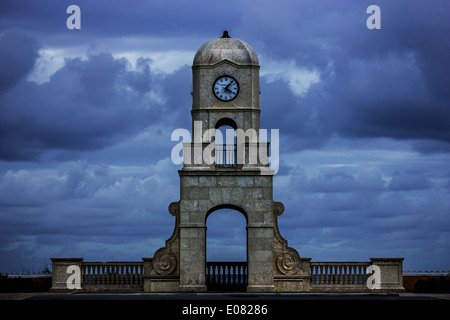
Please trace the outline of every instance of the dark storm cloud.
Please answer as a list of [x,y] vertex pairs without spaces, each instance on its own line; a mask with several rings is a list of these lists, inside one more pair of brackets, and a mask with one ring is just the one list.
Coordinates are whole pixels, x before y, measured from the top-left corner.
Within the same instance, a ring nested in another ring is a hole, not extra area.
[[[205,26],[218,25],[209,31],[213,34],[223,29],[240,23],[240,16],[235,13],[240,11],[240,1],[215,2],[209,1],[197,1],[193,2],[170,0],[172,1],[136,1],[124,6],[123,0],[80,0],[74,1],[64,0],[60,1],[50,0],[33,1],[25,0],[3,0],[0,5],[0,12],[2,19],[1,25],[10,27],[15,26],[31,30],[37,33],[55,36],[67,35],[66,20],[69,16],[66,12],[67,6],[75,4],[81,8],[82,16],[82,27],[80,31],[85,37],[116,37],[133,35],[158,36],[168,37],[173,36],[180,37],[206,33]],[[68,37],[66,40],[68,45],[72,38]]]
[[[41,154],[47,150],[93,150],[113,144],[128,136],[135,134],[147,126],[161,119],[166,107],[155,101],[154,97],[163,94],[163,89],[158,83],[157,76],[153,74],[146,59],[138,59],[134,70],[130,70],[131,64],[125,59],[115,59],[108,52],[88,56],[87,59],[67,58],[63,67],[53,74],[48,82],[40,84],[24,79],[30,70],[13,66],[24,64],[22,56],[12,58],[6,62],[10,67],[4,69],[11,75],[4,83],[4,93],[0,96],[1,158],[9,160],[22,159],[38,159]],[[32,49],[33,40],[28,36],[17,37],[10,35],[11,31],[6,31],[2,38],[14,37],[14,43],[18,46]],[[32,66],[38,55],[24,55],[29,61],[24,65]],[[7,40],[4,45],[8,46]]]
[[421,151],[450,151],[450,122],[449,95],[450,77],[446,71],[450,69],[450,61],[445,58],[450,49],[450,41],[441,31],[450,29],[450,23],[447,17],[448,2],[438,1],[432,5],[424,2],[396,1],[378,1],[382,14],[382,30],[368,30],[364,24],[367,17],[365,4],[345,0],[338,3],[304,1],[299,2],[280,2],[285,5],[270,4],[273,17],[283,17],[283,19],[264,20],[265,8],[256,8],[252,16],[244,21],[245,32],[265,54],[281,59],[294,59],[297,66],[320,72],[320,82],[312,85],[305,96],[293,98],[290,94],[286,95],[275,86],[262,92],[262,101],[269,101],[261,108],[285,110],[285,115],[276,116],[272,125],[280,128],[291,137],[308,141],[298,143],[298,147],[310,147],[313,142],[319,148],[330,136],[337,135],[350,138],[385,137],[401,140],[421,140],[421,144],[413,145]]
[[20,29],[12,29],[7,32],[0,33],[0,68],[1,72],[0,83],[0,94],[11,88],[27,75],[33,68],[38,55],[39,46],[37,41]]
[[[166,159],[148,167],[141,176],[121,176],[116,168],[112,168],[106,165],[91,165],[84,161],[76,161],[61,164],[58,169],[42,172],[31,170],[8,171],[0,177],[0,251],[2,255],[2,271],[17,269],[19,261],[28,266],[34,266],[33,260],[41,262],[39,258],[48,254],[45,250],[50,250],[56,254],[63,255],[73,253],[77,255],[78,250],[86,251],[85,246],[89,246],[89,255],[94,255],[95,259],[111,259],[111,257],[134,260],[157,250],[170,235],[173,230],[173,218],[168,212],[168,203],[177,199],[178,185],[170,175],[161,176],[171,165],[170,160]],[[123,246],[130,247],[124,253]],[[153,240],[149,242],[149,234]]]

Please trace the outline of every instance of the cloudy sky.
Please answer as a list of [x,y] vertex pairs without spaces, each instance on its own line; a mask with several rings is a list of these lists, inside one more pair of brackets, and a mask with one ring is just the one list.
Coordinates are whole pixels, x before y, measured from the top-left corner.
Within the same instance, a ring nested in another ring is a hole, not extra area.
[[[261,66],[261,128],[280,130],[280,168],[274,179],[274,200],[284,202],[286,210],[278,220],[282,234],[301,255],[317,261],[353,260],[366,261],[371,257],[405,257],[404,270],[450,270],[450,36],[450,3],[446,0],[281,0],[266,1],[80,0],[1,0],[0,5],[0,272],[38,271],[50,264],[49,257],[83,257],[86,261],[135,260],[152,256],[172,234],[175,219],[166,210],[170,202],[179,200],[179,166],[172,163],[170,153],[177,142],[171,141],[171,132],[178,128],[191,129],[191,64],[196,51],[204,43],[228,30],[231,36],[247,41],[257,52]],[[217,211],[208,218],[208,259],[217,259],[217,248],[226,259],[245,259],[245,221],[239,213]],[[381,29],[368,30],[366,8],[373,3],[381,8]],[[81,7],[81,30],[69,30],[66,25],[68,5]]]

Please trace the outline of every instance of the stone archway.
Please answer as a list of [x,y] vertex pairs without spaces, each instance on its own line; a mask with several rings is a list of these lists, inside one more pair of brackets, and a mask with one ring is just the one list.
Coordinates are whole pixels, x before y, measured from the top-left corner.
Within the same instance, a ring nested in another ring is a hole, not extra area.
[[220,292],[246,292],[248,281],[247,262],[248,258],[247,241],[247,215],[243,209],[232,206],[223,205],[212,209],[206,214],[206,237],[205,241],[206,245],[206,259],[205,263],[206,267],[205,274],[207,291],[211,292],[215,291]]

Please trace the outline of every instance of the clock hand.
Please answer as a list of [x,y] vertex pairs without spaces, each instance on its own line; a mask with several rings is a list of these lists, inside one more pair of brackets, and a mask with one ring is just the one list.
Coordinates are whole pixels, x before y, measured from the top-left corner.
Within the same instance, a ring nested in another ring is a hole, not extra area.
[[228,85],[226,85],[225,89],[229,89],[227,88],[233,83],[233,79]]

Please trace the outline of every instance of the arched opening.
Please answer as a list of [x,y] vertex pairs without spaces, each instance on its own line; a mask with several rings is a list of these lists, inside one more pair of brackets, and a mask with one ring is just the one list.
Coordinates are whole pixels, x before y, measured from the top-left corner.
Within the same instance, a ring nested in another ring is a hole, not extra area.
[[237,127],[235,122],[231,119],[227,118],[222,118],[216,123],[215,146],[215,161],[216,167],[237,167],[237,162],[236,131]]
[[225,206],[221,207],[217,207],[207,213],[206,220],[207,227],[206,232],[206,284],[209,291],[246,291],[247,283],[247,220],[245,212],[239,208],[232,206]]
[[229,126],[233,128],[235,130],[237,129],[237,125],[235,121],[230,118],[226,118],[226,117],[218,120],[215,126],[216,130],[217,129],[222,126]]

